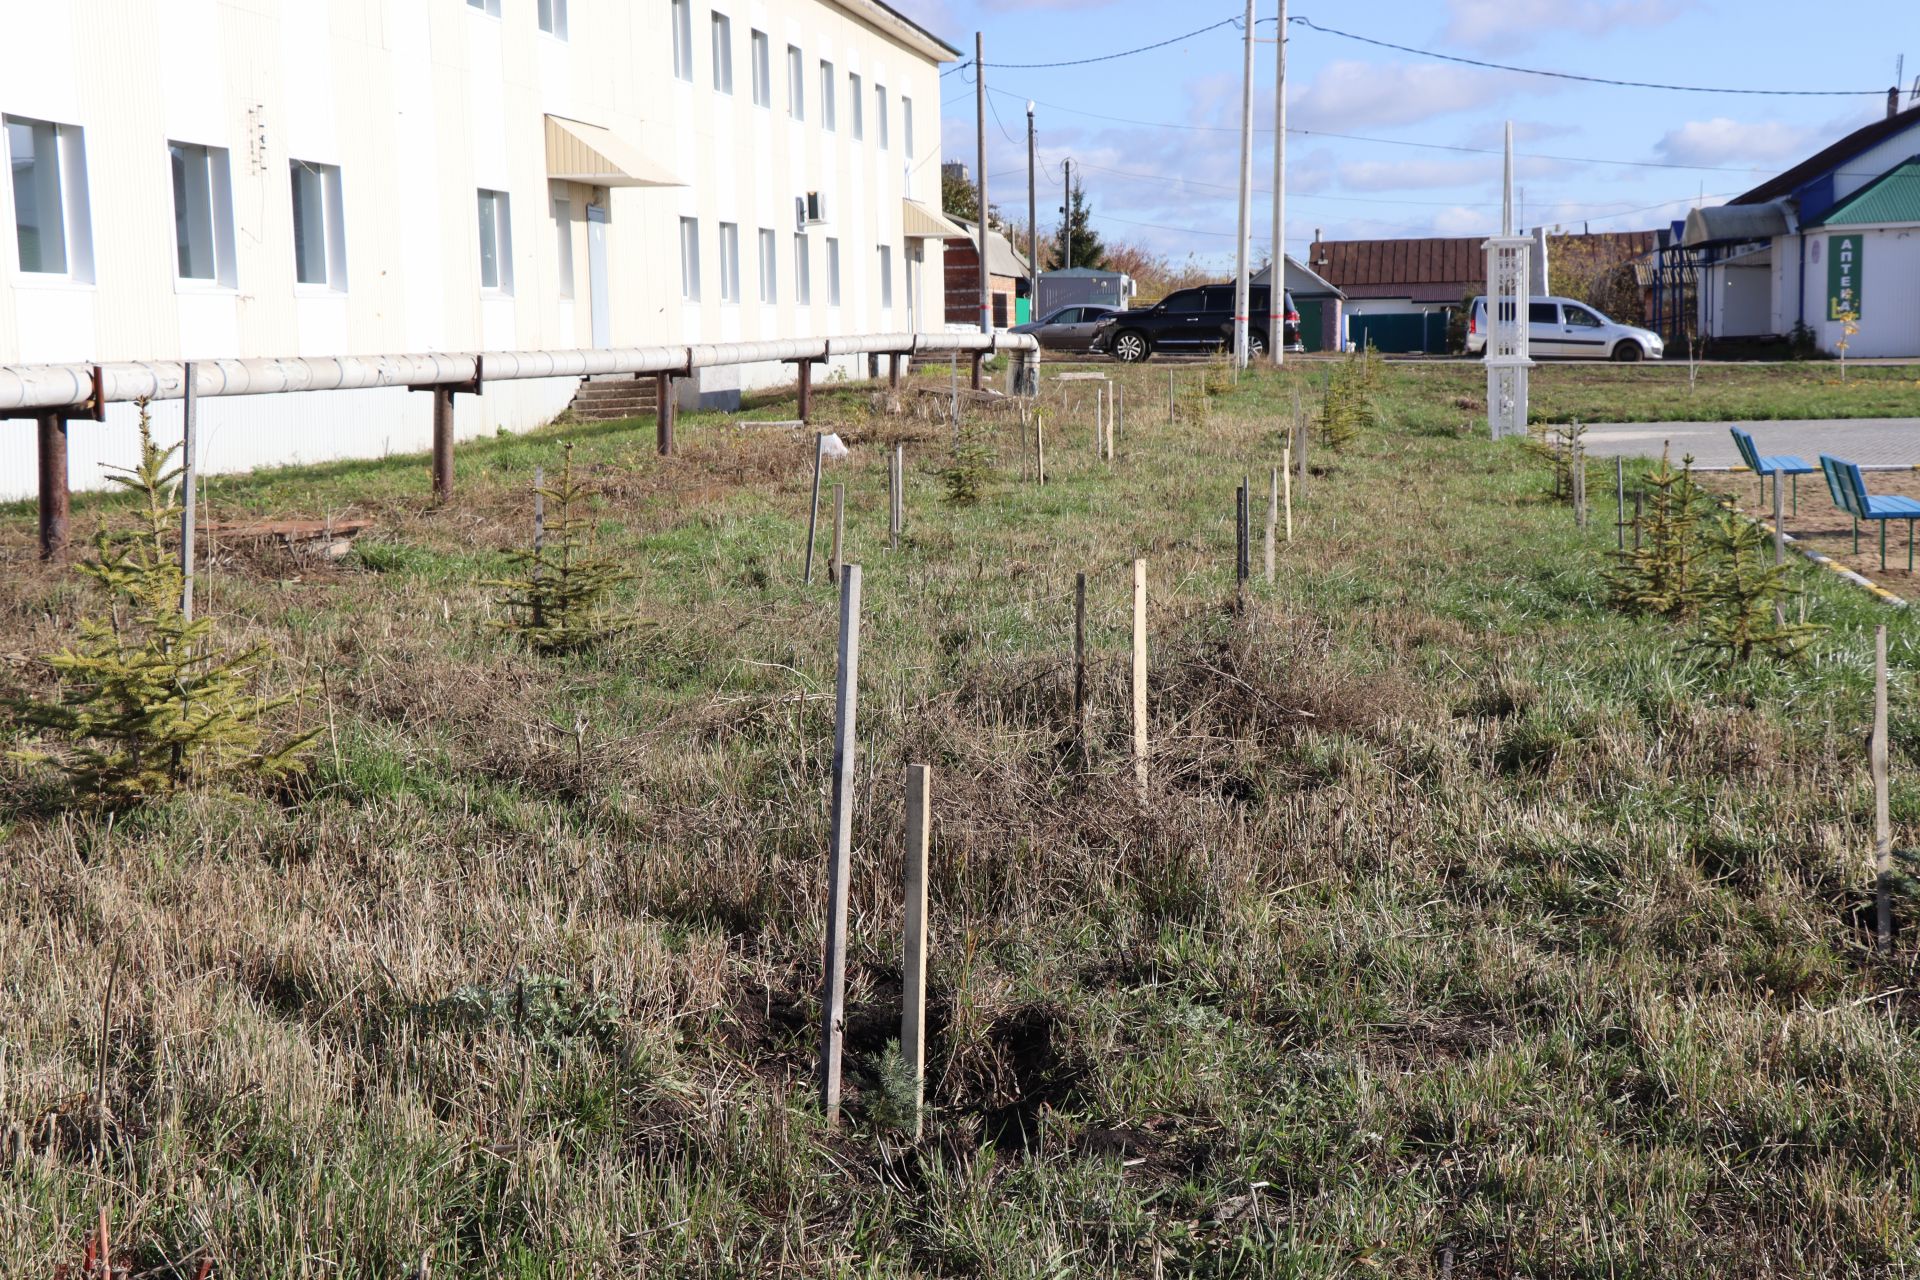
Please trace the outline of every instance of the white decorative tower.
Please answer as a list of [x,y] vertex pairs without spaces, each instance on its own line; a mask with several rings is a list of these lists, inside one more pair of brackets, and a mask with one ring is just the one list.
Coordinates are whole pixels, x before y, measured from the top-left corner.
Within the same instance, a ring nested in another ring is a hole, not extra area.
[[1501,234],[1484,242],[1488,254],[1487,337],[1484,358],[1487,374],[1487,399],[1490,434],[1493,439],[1526,434],[1528,414],[1528,370],[1533,366],[1529,353],[1529,318],[1531,238],[1514,234],[1513,207],[1512,125],[1506,125]]

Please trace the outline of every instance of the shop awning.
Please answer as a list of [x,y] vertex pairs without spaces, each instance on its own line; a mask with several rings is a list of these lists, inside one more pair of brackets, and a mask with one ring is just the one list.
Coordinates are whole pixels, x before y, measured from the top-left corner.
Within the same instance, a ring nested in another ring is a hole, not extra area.
[[549,114],[545,116],[545,131],[548,175],[553,179],[605,187],[662,187],[687,185],[631,144],[605,128]]
[[943,214],[912,199],[903,199],[903,225],[905,238],[936,239],[969,236],[969,232],[946,218]]

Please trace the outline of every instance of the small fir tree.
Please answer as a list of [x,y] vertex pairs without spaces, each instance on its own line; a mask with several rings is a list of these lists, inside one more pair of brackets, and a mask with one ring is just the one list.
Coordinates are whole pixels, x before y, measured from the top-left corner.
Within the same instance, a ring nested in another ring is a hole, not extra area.
[[1640,548],[1619,554],[1618,566],[1607,576],[1616,603],[1633,610],[1682,617],[1691,615],[1702,601],[1702,549],[1701,524],[1708,502],[1692,479],[1690,454],[1679,471],[1672,469],[1665,449],[1658,468],[1646,475],[1647,497]]
[[140,459],[136,466],[108,476],[111,482],[137,494],[143,505],[138,526],[116,534],[103,526],[94,537],[95,557],[77,568],[105,588],[111,600],[108,618],[82,618],[79,643],[46,657],[62,683],[57,702],[16,701],[14,710],[26,723],[70,740],[67,750],[19,752],[23,759],[51,761],[64,770],[75,792],[117,805],[134,804],[192,781],[241,774],[276,776],[298,771],[314,731],[268,747],[268,717],[294,700],[298,692],[264,698],[251,692],[272,653],[265,643],[237,651],[216,645],[212,618],[186,619],[182,612],[183,573],[179,558],[167,545],[181,510],[174,500],[181,470],[168,467],[175,449],[161,450],[153,441],[145,402],[139,416]]
[[591,523],[579,513],[594,490],[572,476],[572,444],[563,444],[563,464],[559,482],[536,485],[535,493],[548,504],[542,519],[537,519],[533,548],[508,553],[519,573],[508,578],[487,580],[483,585],[501,588],[508,593],[499,600],[508,615],[494,625],[518,632],[536,649],[547,654],[577,650],[616,634],[627,626],[627,621],[604,610],[608,593],[631,576],[620,571],[610,559],[595,555]]
[[1700,591],[1703,633],[1695,645],[1713,652],[1730,666],[1750,661],[1755,655],[1783,659],[1797,657],[1824,628],[1816,624],[1785,621],[1785,600],[1798,592],[1788,584],[1788,566],[1770,563],[1769,538],[1759,525],[1730,512],[1722,512],[1706,527],[1705,542],[1710,564]]
[[975,506],[984,499],[990,485],[998,456],[984,427],[962,422],[955,427],[949,463],[940,472],[948,502],[957,506]]

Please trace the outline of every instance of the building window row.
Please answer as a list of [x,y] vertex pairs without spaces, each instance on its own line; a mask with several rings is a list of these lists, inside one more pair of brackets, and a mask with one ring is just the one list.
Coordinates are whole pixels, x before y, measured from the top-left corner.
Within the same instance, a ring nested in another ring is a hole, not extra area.
[[[567,8],[568,0],[535,0],[536,21],[540,30],[564,40],[568,33]],[[484,15],[498,19],[502,16],[502,0],[466,0],[468,7]]]
[[[731,17],[717,10],[710,10],[713,89],[724,94],[734,94]],[[677,79],[691,83],[694,78],[692,35],[692,0],[672,0],[670,22],[674,72]],[[763,30],[750,30],[750,52],[754,106],[771,108],[770,39]],[[805,58],[801,46],[787,45],[788,110],[790,118],[800,122],[806,119]],[[823,131],[837,131],[837,83],[834,63],[823,59],[818,62],[819,79],[818,114]],[[855,72],[848,75],[852,138],[865,140],[865,103],[863,77]],[[890,147],[887,87],[877,84],[873,86],[876,144],[882,151]],[[901,97],[906,153],[911,160],[913,149],[912,99]]]
[[[722,222],[716,224],[720,302],[735,303],[742,301],[741,273],[738,223]],[[683,217],[678,221],[682,300],[689,302],[701,301],[702,261],[698,218]],[[759,300],[770,305],[778,301],[777,235],[772,228],[757,229]],[[802,230],[792,236],[794,300],[800,306],[812,305],[810,236]],[[824,244],[828,306],[841,306],[841,259],[839,238],[825,237]],[[880,305],[890,309],[894,304],[892,245],[877,246]],[[563,250],[563,279],[571,280],[570,250]]]

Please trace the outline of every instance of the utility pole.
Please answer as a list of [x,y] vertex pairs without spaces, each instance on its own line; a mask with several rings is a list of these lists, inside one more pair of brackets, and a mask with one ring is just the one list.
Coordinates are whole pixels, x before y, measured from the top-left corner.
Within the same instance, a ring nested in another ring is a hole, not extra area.
[[1071,175],[1071,159],[1063,159],[1063,181],[1065,189],[1065,202],[1062,207],[1063,247],[1062,269],[1072,267],[1071,237],[1072,231],[1073,191]]
[[1242,109],[1235,302],[1233,325],[1233,360],[1236,368],[1246,368],[1249,326],[1250,291],[1249,241],[1251,230],[1251,196],[1255,19],[1255,0],[1247,0],[1244,21],[1243,109]]
[[1036,320],[1040,318],[1037,312],[1037,275],[1040,267],[1037,252],[1037,213],[1035,167],[1035,103],[1030,99],[1027,104],[1028,140],[1029,252],[1029,320]]
[[984,77],[983,34],[976,31],[976,53],[975,62],[976,80],[978,192],[978,266],[980,325],[983,334],[992,334],[993,322],[988,250],[989,222],[988,185],[985,125],[986,105]]
[[1287,0],[1279,0],[1276,40],[1276,71],[1274,131],[1274,188],[1272,212],[1272,258],[1268,323],[1269,357],[1276,370],[1284,364],[1286,299],[1285,284],[1285,178]]

